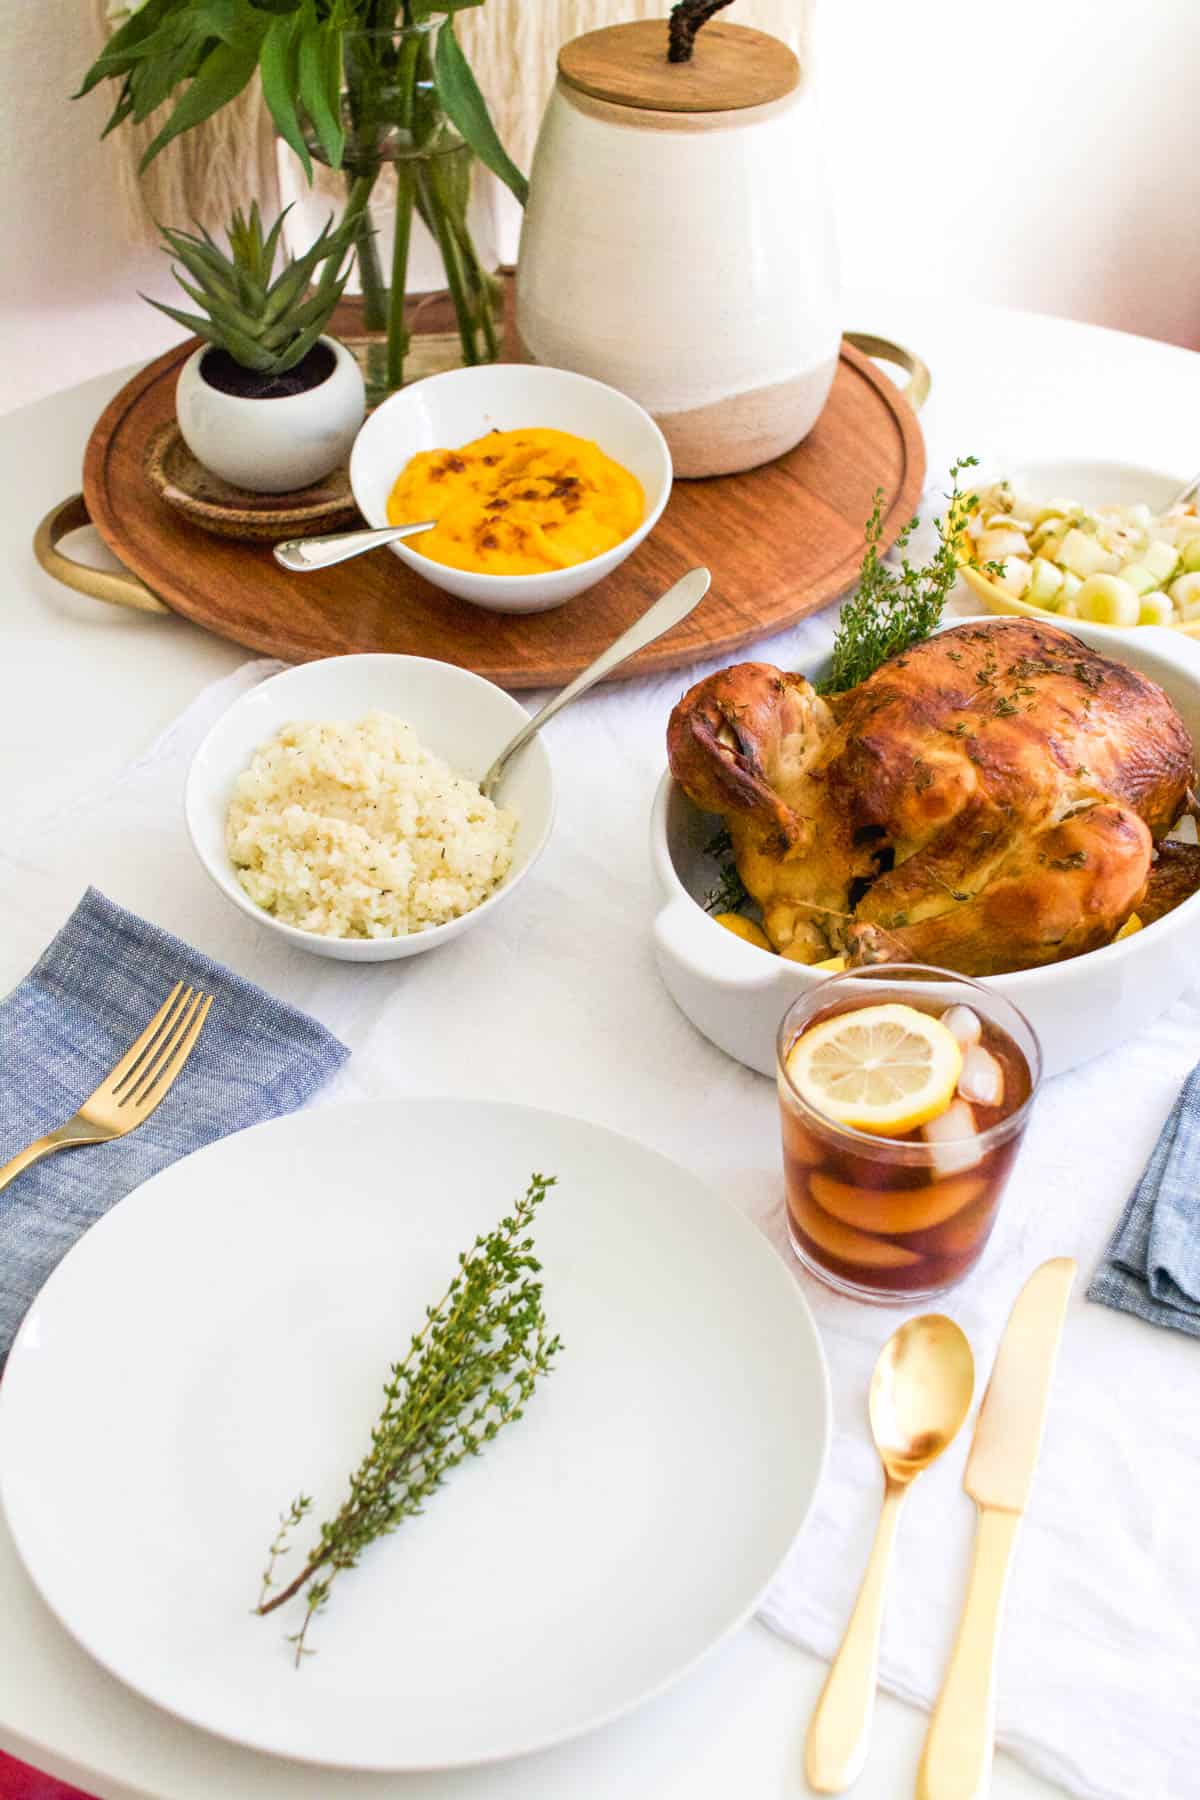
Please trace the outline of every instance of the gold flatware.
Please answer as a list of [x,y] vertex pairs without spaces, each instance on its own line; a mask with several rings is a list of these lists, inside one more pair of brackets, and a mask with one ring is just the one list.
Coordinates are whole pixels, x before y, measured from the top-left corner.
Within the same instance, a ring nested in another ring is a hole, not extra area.
[[25,1169],[55,1151],[105,1142],[129,1133],[146,1120],[171,1088],[193,1051],[212,1004],[213,997],[180,982],[116,1066],[69,1120],[27,1146],[0,1169],[0,1191]]
[[995,1658],[1010,1560],[1040,1453],[1050,1388],[1068,1300],[1076,1269],[1075,1260],[1064,1256],[1046,1262],[1035,1271],[1019,1294],[997,1351],[992,1373],[979,1413],[964,1475],[964,1487],[979,1509],[973,1566],[955,1645],[927,1735],[917,1783],[917,1800],[982,1800],[989,1783],[994,1734]]
[[873,1549],[851,1618],[813,1715],[806,1743],[806,1774],[811,1789],[822,1794],[842,1793],[856,1778],[865,1761],[876,1688],[879,1639],[892,1551],[901,1506],[910,1485],[952,1442],[969,1412],[974,1386],[974,1363],[969,1343],[957,1325],[944,1315],[930,1313],[905,1322],[884,1345],[873,1374],[868,1398],[871,1430],[885,1473],[884,1501]]

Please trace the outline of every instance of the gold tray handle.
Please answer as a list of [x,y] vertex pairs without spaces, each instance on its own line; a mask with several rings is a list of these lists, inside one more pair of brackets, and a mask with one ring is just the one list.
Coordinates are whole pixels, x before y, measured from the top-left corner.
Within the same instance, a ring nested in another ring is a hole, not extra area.
[[162,614],[170,610],[141,580],[129,572],[100,570],[66,556],[58,547],[63,536],[92,523],[83,494],[76,494],[52,508],[37,527],[33,542],[34,555],[40,566],[50,575],[71,588],[92,598],[147,613]]
[[865,355],[889,362],[903,370],[910,378],[901,392],[915,412],[921,409],[928,397],[932,380],[929,368],[918,356],[892,341],[869,333],[844,332],[845,340]]

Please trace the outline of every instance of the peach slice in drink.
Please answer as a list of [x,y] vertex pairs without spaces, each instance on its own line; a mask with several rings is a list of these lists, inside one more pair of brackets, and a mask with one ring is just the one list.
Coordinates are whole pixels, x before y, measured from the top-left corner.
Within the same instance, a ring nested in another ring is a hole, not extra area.
[[825,1212],[854,1229],[901,1235],[927,1231],[968,1207],[984,1193],[987,1183],[979,1177],[961,1176],[934,1182],[919,1188],[883,1190],[852,1185],[820,1172],[809,1176],[809,1186],[812,1197]]
[[[809,1198],[793,1192],[791,1203],[794,1221],[817,1246],[845,1262],[878,1269],[896,1269],[914,1266],[921,1260],[919,1254],[903,1246],[854,1228],[824,1211]],[[822,1178],[813,1176],[813,1185]]]
[[924,1252],[944,1257],[963,1258],[977,1250],[990,1229],[996,1210],[993,1198],[989,1196],[978,1201],[911,1241]]

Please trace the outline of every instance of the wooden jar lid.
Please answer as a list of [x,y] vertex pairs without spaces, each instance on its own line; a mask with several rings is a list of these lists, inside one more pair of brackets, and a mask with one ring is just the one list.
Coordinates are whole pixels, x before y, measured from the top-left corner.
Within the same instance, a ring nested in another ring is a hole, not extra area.
[[756,29],[715,20],[697,34],[692,60],[673,64],[667,60],[668,30],[666,19],[628,22],[587,32],[564,45],[558,55],[558,71],[564,82],[588,96],[631,108],[682,113],[727,111],[759,106],[784,98],[800,84],[800,65],[793,51],[779,39]]

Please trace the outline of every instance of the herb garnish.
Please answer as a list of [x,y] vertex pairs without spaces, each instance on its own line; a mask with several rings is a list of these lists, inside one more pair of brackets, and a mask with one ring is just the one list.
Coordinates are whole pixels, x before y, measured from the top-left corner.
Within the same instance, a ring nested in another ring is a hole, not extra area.
[[738,912],[750,899],[734,860],[731,835],[727,829],[722,829],[715,834],[705,847],[705,853],[719,861],[718,883],[706,893],[703,903],[704,909],[707,913]]
[[355,1567],[364,1549],[420,1511],[451,1470],[468,1455],[477,1455],[504,1425],[519,1420],[539,1376],[548,1373],[561,1342],[548,1336],[530,1227],[536,1210],[557,1178],[535,1174],[514,1210],[458,1258],[458,1269],[441,1299],[426,1309],[425,1324],[412,1336],[406,1357],[391,1367],[383,1409],[371,1435],[371,1447],[350,1479],[348,1496],[336,1516],[322,1524],[301,1573],[269,1599],[277,1559],[288,1552],[288,1535],[311,1511],[312,1498],[300,1493],[283,1516],[270,1549],[256,1613],[266,1615],[305,1589],[306,1615],[298,1631],[289,1636],[299,1666],[311,1620],[325,1606],[334,1580],[342,1570]]
[[969,515],[978,509],[978,496],[959,492],[958,477],[962,470],[976,466],[978,458],[966,456],[951,468],[952,489],[946,518],[934,521],[939,544],[926,568],[911,566],[904,552],[919,521],[915,517],[903,528],[894,545],[901,562],[900,573],[886,566],[878,554],[883,531],[883,489],[876,489],[873,511],[865,529],[866,549],[855,594],[843,606],[833,648],[830,672],[818,690],[823,693],[841,693],[866,680],[885,660],[928,637],[939,621],[957,573],[957,542]]

